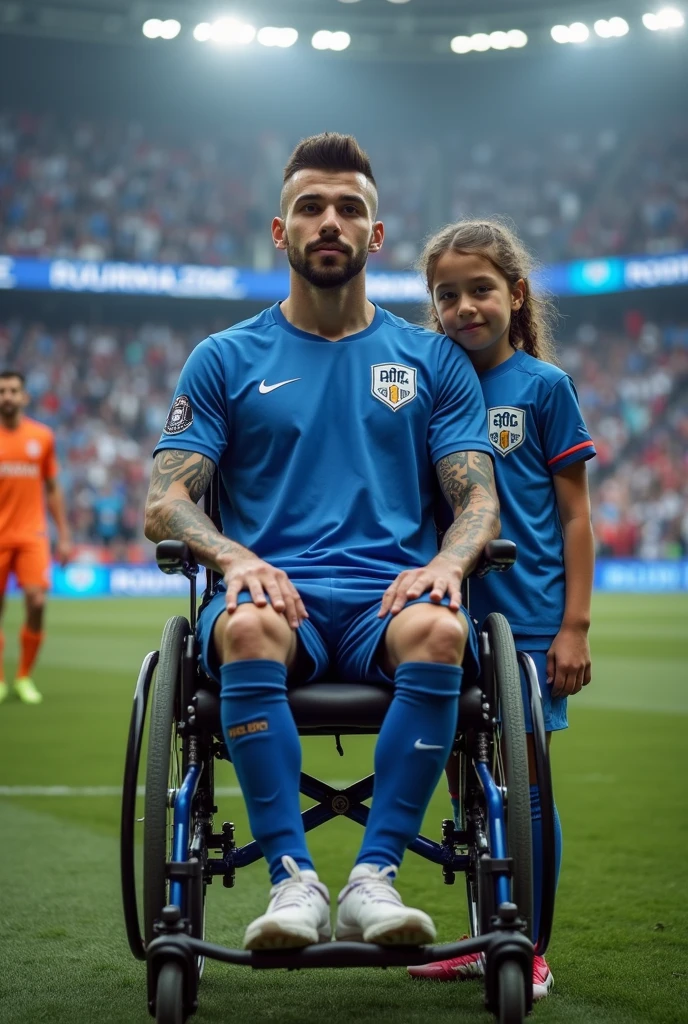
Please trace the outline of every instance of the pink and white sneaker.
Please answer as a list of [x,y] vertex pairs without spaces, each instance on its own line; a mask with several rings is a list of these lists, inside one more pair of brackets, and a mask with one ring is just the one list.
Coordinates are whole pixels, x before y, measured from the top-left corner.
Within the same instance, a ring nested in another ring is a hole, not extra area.
[[[411,977],[446,982],[461,981],[484,976],[484,956],[478,953],[449,959],[428,964],[408,967],[407,970]],[[544,957],[535,955],[533,962],[533,1001],[537,1002],[547,996],[552,988],[554,982],[552,973]]]
[[549,995],[554,983],[553,975],[544,957],[535,955],[533,962],[533,1001],[536,1002]]
[[[476,953],[421,965],[411,966],[406,969],[412,977],[447,982],[465,980],[484,976],[484,954]],[[469,936],[462,936],[462,940]]]

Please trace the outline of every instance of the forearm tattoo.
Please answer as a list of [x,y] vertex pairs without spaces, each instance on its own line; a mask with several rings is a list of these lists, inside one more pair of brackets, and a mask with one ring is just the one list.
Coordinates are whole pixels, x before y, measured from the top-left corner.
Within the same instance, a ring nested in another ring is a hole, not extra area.
[[474,567],[486,543],[500,534],[499,505],[495,485],[493,464],[489,454],[478,452],[455,452],[440,460],[437,465],[438,479],[444,495],[453,510],[454,521],[444,535],[441,549],[443,553],[457,559],[465,574]]
[[[215,465],[210,459],[198,453],[168,449],[159,453],[155,459],[146,505],[145,526],[146,537],[155,542],[165,539],[181,540],[188,544],[199,561],[213,569],[221,569],[216,560],[219,555],[225,556],[244,552],[243,547],[220,534],[210,519],[197,504],[206,490],[215,471]],[[180,484],[182,489],[177,488],[170,490],[174,484]]]

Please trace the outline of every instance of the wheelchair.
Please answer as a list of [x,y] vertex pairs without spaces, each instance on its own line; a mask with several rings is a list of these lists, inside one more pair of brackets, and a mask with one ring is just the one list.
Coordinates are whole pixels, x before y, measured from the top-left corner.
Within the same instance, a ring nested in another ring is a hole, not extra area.
[[[255,969],[343,967],[405,967],[479,952],[485,956],[485,1006],[503,1024],[520,1024],[532,1007],[532,957],[548,948],[554,908],[554,827],[552,785],[539,687],[534,665],[527,655],[517,654],[507,619],[491,613],[479,632],[480,671],[476,678],[464,677],[454,751],[459,758],[461,821],[444,820],[439,843],[420,834],[407,848],[441,868],[445,884],[453,885],[457,871],[465,874],[470,938],[444,945],[408,947],[332,941],[295,950],[251,951],[227,948],[204,941],[206,888],[220,875],[224,887],[233,888],[237,870],[263,857],[255,840],[238,846],[232,822],[214,828],[214,761],[229,758],[222,735],[218,686],[199,669],[195,636],[197,565],[187,546],[174,540],[158,543],[155,557],[163,572],[184,574],[190,581],[190,617],[172,616],[164,627],[160,649],[145,656],[136,685],[126,754],[121,817],[121,881],[126,932],[132,956],[147,963],[148,1009],[159,1024],[182,1024],[198,1008],[198,990],[206,957]],[[378,733],[392,698],[392,688],[366,683],[344,683],[334,680],[289,687],[289,701],[300,736],[333,735],[341,754],[340,736]],[[373,795],[374,774],[340,790],[302,772],[299,791],[316,802],[301,814],[306,832],[341,814],[365,826],[369,811],[364,802]],[[543,871],[539,933],[534,947],[530,939],[533,895],[529,776],[518,659],[524,669],[533,722],[535,757],[543,820]],[[499,539],[487,545],[475,574],[509,569],[517,557],[514,543]],[[143,822],[136,819],[136,803],[145,718],[149,719]],[[143,834],[142,924],[139,916],[134,849]],[[206,494],[206,512],[218,522],[216,498]],[[208,600],[220,578],[210,571],[204,601]]]

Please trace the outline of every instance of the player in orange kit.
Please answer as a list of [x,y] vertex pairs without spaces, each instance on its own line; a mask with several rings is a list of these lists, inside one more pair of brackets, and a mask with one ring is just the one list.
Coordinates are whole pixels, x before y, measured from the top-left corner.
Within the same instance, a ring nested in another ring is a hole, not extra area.
[[[38,704],[43,699],[30,676],[43,638],[43,616],[49,580],[50,553],[46,506],[55,522],[58,534],[56,557],[62,566],[69,560],[71,546],[62,493],[57,481],[58,469],[54,449],[54,437],[50,428],[22,414],[28,400],[23,375],[13,370],[0,371],[0,619],[2,615],[5,590],[10,572],[14,573],[25,597],[26,619],[20,633],[20,661],[13,689],[25,704]],[[0,630],[0,703],[9,695],[9,687],[4,680],[3,665],[4,636]]]

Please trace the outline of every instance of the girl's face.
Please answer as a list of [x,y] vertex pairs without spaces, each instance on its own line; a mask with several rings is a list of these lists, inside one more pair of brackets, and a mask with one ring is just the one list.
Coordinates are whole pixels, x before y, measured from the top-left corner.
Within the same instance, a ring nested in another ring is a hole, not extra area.
[[476,254],[464,254],[449,250],[442,254],[436,266],[432,290],[432,299],[445,334],[458,343],[469,353],[486,353],[494,346],[508,346],[511,315],[523,305],[525,294],[525,284],[521,279],[512,287],[504,276],[485,258]]

